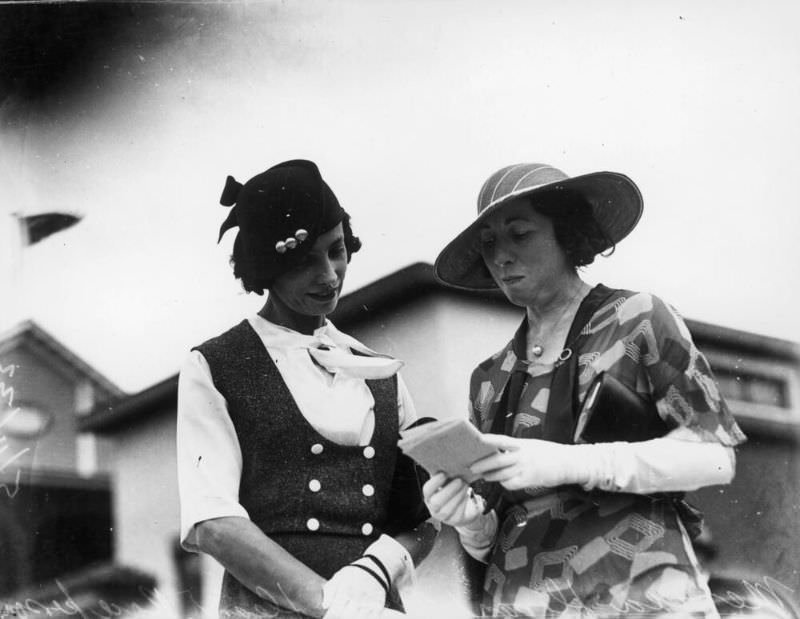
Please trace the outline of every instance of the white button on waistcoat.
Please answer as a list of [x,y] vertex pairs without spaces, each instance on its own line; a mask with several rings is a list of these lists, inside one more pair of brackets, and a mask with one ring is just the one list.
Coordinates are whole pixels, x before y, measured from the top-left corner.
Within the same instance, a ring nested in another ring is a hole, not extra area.
[[321,454],[322,453],[324,448],[322,444],[316,443],[311,446],[311,453],[317,455]]
[[363,450],[363,454],[365,458],[370,459],[374,457],[375,453],[375,449],[371,446],[366,446]]
[[367,536],[371,534],[373,531],[373,525],[370,523],[365,523],[364,525],[363,523],[361,530],[363,535]]
[[[315,531],[319,529],[320,525],[319,521],[315,518],[309,518],[306,524],[308,529],[312,531]],[[362,526],[362,530],[363,532],[363,528]]]
[[369,497],[373,496],[375,492],[375,488],[371,484],[367,484],[362,487],[362,491],[363,495]]
[[321,488],[321,483],[318,479],[313,479],[309,481],[308,485],[309,489],[313,492],[318,492]]

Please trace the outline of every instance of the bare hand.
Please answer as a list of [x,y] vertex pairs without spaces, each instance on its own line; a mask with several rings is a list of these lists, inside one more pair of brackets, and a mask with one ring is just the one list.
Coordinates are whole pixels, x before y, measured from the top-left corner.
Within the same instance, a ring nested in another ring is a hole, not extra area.
[[570,446],[538,439],[524,439],[495,434],[486,434],[483,439],[498,448],[500,452],[483,458],[470,467],[472,471],[488,481],[496,481],[509,490],[515,490],[534,487],[554,487],[566,484],[579,482],[574,475],[575,466],[572,460],[574,454],[570,453]]
[[336,572],[323,587],[323,607],[327,609],[324,619],[377,619],[381,616],[386,600],[386,593],[383,587],[369,574],[360,568],[347,565]]
[[431,516],[444,523],[451,526],[467,526],[482,515],[482,507],[472,492],[469,485],[461,479],[448,479],[443,472],[438,472],[429,479],[423,486],[423,496]]

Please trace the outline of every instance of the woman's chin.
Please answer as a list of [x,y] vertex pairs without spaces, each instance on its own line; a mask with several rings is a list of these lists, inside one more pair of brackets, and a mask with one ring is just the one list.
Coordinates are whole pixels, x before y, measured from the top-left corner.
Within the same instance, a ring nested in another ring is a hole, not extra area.
[[308,301],[306,305],[309,315],[326,315],[331,313],[336,309],[339,299],[339,294],[335,294],[331,297],[324,298],[308,295]]
[[512,304],[521,307],[527,307],[529,303],[528,295],[525,294],[523,290],[501,286],[500,288],[507,300]]

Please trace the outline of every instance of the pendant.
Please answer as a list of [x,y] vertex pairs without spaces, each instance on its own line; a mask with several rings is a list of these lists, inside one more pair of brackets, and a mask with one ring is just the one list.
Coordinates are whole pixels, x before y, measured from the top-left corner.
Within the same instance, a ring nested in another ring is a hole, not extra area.
[[539,357],[543,356],[544,350],[544,349],[541,345],[537,344],[531,348],[531,352],[534,356]]

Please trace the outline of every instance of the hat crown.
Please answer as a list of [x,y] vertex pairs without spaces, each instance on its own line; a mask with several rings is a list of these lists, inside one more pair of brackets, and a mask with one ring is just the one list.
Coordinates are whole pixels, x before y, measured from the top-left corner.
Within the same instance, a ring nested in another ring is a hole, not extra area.
[[320,234],[332,229],[347,216],[333,192],[323,179],[316,164],[307,160],[296,159],[280,163],[255,176],[242,185],[229,175],[219,203],[232,209],[221,227],[219,238],[231,227],[239,227],[234,244],[237,267],[240,273],[247,271],[256,279],[269,280],[299,264],[311,250]]
[[479,214],[487,208],[499,202],[507,200],[519,194],[528,193],[537,187],[564,180],[570,178],[564,172],[547,164],[539,163],[523,163],[504,167],[491,175],[483,185],[478,195],[477,210]]
[[[272,167],[247,181],[238,193],[236,206],[238,223],[245,250],[252,254],[274,253],[275,244],[295,237],[297,231],[303,230],[306,248],[311,245],[319,234],[335,226],[343,218],[344,213],[331,189],[322,178],[317,167],[313,162],[305,160],[290,160]],[[297,255],[304,252],[292,252]]]

